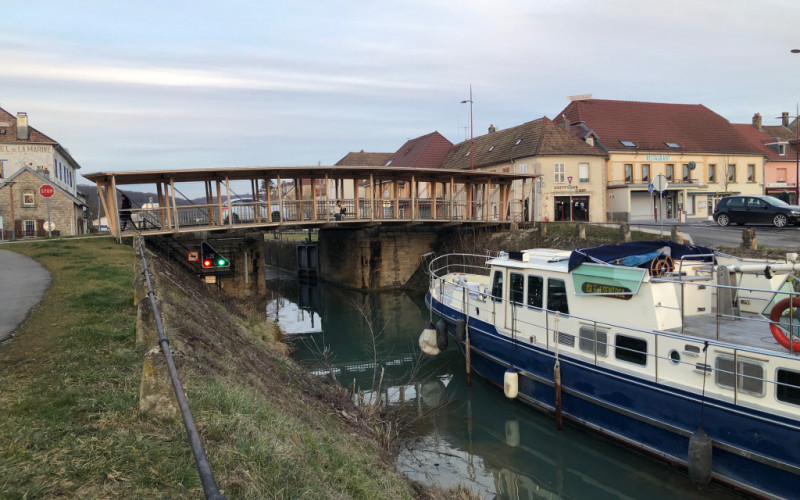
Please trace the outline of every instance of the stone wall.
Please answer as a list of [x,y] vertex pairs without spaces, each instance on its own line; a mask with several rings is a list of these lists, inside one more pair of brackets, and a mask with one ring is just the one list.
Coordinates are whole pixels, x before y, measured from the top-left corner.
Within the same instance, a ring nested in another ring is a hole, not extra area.
[[[39,193],[39,188],[43,185],[43,181],[35,175],[29,172],[23,172],[14,179],[13,185],[4,185],[0,192],[0,214],[3,218],[3,228],[7,234],[12,228],[10,204],[11,200],[11,192],[13,188],[14,215],[17,237],[22,237],[25,226],[23,221],[30,220],[36,221],[36,236],[46,236],[47,232],[43,225],[47,220],[47,202]],[[82,227],[82,216],[72,199],[57,188],[55,193],[50,199],[50,220],[54,225],[53,230],[63,235],[80,234]],[[25,204],[23,195],[28,190],[33,193],[33,204]]]
[[361,230],[341,229],[321,229],[319,235],[321,279],[356,289],[376,290],[398,288],[406,284],[420,264],[420,256],[431,251],[431,246],[436,239],[436,233],[429,230],[416,231],[412,228],[374,228]]

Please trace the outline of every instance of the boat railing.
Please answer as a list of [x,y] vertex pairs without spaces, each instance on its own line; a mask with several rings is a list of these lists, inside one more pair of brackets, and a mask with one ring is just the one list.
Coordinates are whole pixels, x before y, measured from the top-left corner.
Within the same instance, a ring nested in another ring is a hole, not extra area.
[[494,257],[487,255],[459,253],[454,254],[446,254],[432,259],[428,266],[428,273],[432,279],[440,279],[451,274],[475,274],[488,276],[490,271],[488,261]]
[[[558,357],[560,352],[578,356],[596,366],[610,366],[660,382],[675,383],[677,371],[687,371],[705,377],[714,376],[707,390],[738,405],[744,397],[751,404],[759,404],[759,398],[770,398],[778,405],[778,391],[795,393],[799,399],[791,404],[800,405],[800,380],[788,379],[779,380],[775,365],[760,367],[754,359],[781,358],[795,372],[800,372],[800,360],[793,351],[783,352],[729,342],[719,336],[720,323],[727,321],[752,322],[758,329],[741,326],[746,331],[763,331],[766,336],[772,322],[760,315],[749,316],[715,312],[717,327],[716,338],[688,337],[682,328],[680,333],[670,331],[650,330],[602,321],[550,309],[544,304],[539,307],[493,295],[488,286],[480,293],[459,280],[458,272],[469,267],[462,267],[453,275],[454,264],[441,257],[438,265],[430,265],[432,280],[438,280],[434,287],[439,301],[464,314],[468,325],[471,317],[495,326],[509,337],[512,349],[527,344],[545,348],[551,357]],[[740,287],[664,278],[660,282],[671,282],[681,287],[700,286],[734,290]],[[773,302],[783,297],[797,298],[800,294],[794,291],[748,288],[749,291],[774,294]],[[794,333],[800,320],[791,312],[789,318],[789,331]],[[491,331],[482,331],[478,322],[468,328],[492,335]],[[514,355],[511,351],[508,361],[512,368],[515,364]],[[541,314],[523,314],[526,309]]]

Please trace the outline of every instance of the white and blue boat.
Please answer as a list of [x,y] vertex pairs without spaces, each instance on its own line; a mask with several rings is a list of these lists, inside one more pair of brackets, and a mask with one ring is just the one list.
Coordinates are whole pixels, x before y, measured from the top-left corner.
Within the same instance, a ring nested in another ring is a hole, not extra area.
[[690,477],[701,485],[712,479],[763,498],[800,498],[800,300],[799,263],[797,254],[787,254],[785,262],[746,260],[719,254],[705,248],[666,242],[636,242],[570,251],[537,249],[492,256],[453,254],[437,257],[429,263],[430,287],[425,302],[442,319],[425,330],[419,340],[422,350],[432,355],[447,347],[449,337],[465,355],[467,373],[475,372],[503,389],[506,395],[554,415],[560,427],[562,418],[591,429],[630,446],[688,468]]

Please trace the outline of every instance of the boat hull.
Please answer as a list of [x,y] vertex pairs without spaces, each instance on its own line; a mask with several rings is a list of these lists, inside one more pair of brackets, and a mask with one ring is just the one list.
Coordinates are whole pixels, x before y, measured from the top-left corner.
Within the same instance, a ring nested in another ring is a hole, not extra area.
[[[615,371],[561,354],[558,358],[561,374],[561,398],[564,417],[628,445],[685,467],[689,466],[688,456],[689,438],[702,426],[713,441],[712,478],[759,496],[770,498],[797,498],[800,481],[800,433],[796,421],[731,404]],[[503,335],[490,323],[471,317],[468,321],[471,369],[501,388],[506,370],[513,369],[519,373],[519,400],[547,412],[555,411],[554,369],[557,353]],[[435,300],[428,293],[426,303],[447,322],[449,334],[455,339],[455,321],[465,318],[464,314]],[[465,343],[456,341],[460,350],[465,351]]]

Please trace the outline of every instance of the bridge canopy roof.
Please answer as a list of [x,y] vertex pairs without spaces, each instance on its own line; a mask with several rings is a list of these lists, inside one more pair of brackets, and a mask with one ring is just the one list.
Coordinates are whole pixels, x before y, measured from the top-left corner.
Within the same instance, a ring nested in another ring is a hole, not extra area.
[[510,183],[515,180],[536,178],[537,174],[511,173],[447,169],[428,169],[418,168],[359,166],[282,166],[278,167],[235,167],[137,171],[102,172],[82,174],[84,178],[99,184],[110,183],[113,177],[116,184],[142,184],[162,182],[169,179],[175,182],[200,182],[226,179],[237,180],[272,178],[298,179],[304,178],[355,179],[369,179],[371,174],[376,181],[384,180],[409,179],[413,176],[417,181],[438,182],[450,182],[451,178],[457,183],[484,182],[490,180],[496,184]]

